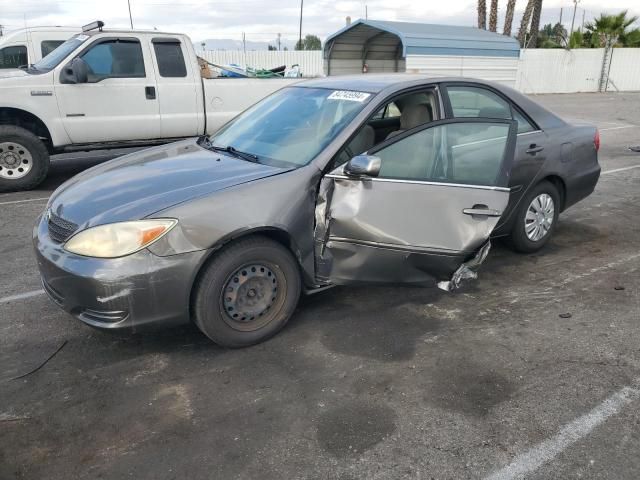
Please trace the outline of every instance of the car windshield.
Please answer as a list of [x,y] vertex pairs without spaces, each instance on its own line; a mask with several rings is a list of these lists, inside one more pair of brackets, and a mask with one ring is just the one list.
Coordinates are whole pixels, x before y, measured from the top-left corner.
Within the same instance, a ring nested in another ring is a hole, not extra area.
[[81,44],[90,37],[87,35],[81,34],[70,38],[33,65],[34,70],[47,71],[54,68]]
[[306,165],[328,145],[335,137],[363,108],[374,97],[370,93],[347,91],[339,91],[321,88],[289,87],[277,92],[248,109],[210,138],[210,142],[217,147],[228,147],[257,156],[256,161],[275,166],[296,168]]

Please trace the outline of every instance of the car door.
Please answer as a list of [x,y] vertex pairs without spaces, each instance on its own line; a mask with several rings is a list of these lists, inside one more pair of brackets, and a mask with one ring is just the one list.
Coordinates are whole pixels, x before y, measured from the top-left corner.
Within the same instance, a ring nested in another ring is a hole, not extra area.
[[506,222],[511,214],[516,208],[520,200],[541,169],[547,157],[547,135],[515,105],[509,100],[497,92],[483,85],[461,82],[447,83],[444,87],[445,101],[448,106],[449,116],[453,118],[472,118],[483,117],[513,119],[517,122],[517,138],[510,184],[511,190],[510,202],[502,218],[498,227]]
[[189,53],[178,37],[153,37],[152,42],[154,64],[157,72],[158,100],[160,109],[161,127],[161,134],[162,138],[195,136],[203,131],[204,123],[204,110],[199,101],[199,95],[201,95],[201,81],[199,71],[194,71],[196,62],[186,62]]
[[156,76],[151,58],[148,44],[135,37],[120,36],[98,38],[84,49],[78,56],[88,64],[89,72],[87,83],[62,83],[62,70],[70,63],[66,63],[58,73],[55,89],[63,124],[73,143],[85,143],[152,139],[160,137],[160,122],[159,107],[156,95]]
[[366,174],[353,173],[354,165],[358,157],[332,171],[322,179],[316,210],[315,253],[318,280],[337,284],[369,282],[422,284],[436,279],[444,282],[443,289],[455,288],[459,279],[483,260],[488,250],[488,239],[507,205],[509,197],[508,186],[516,139],[516,122],[509,120],[475,118],[441,120],[406,131],[373,148],[364,159],[379,164],[379,171]]

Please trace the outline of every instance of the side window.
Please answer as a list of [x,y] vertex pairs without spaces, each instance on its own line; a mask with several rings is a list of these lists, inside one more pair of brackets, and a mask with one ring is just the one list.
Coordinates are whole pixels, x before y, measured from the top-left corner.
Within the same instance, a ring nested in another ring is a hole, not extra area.
[[153,44],[160,75],[162,77],[186,77],[187,73],[186,66],[180,43],[178,42],[158,42],[154,41]]
[[513,119],[517,122],[518,126],[518,133],[525,133],[537,130],[516,108],[512,108],[513,115]]
[[54,50],[63,43],[64,43],[64,41],[52,40],[45,40],[41,42],[41,50],[42,58],[46,57],[46,56]]
[[108,40],[93,46],[80,56],[87,62],[89,69],[89,82],[96,82],[108,78],[136,78],[145,77],[144,61],[140,42],[136,40]]
[[11,46],[0,49],[0,69],[17,68],[24,66],[28,64],[27,50],[26,46],[20,45],[18,46]]
[[512,119],[511,108],[509,103],[491,91],[482,88],[463,86],[446,87],[454,117],[458,118],[467,117],[476,117],[495,118]]
[[508,139],[510,123],[494,122],[461,122],[440,125],[423,129],[377,151],[370,152],[381,158],[381,168],[379,177],[386,178],[494,186],[499,181]]

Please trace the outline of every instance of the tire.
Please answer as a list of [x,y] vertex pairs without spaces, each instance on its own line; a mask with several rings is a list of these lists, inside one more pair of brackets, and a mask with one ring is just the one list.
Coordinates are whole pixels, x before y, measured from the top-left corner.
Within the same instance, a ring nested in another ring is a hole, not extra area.
[[255,236],[241,239],[225,247],[212,258],[200,273],[194,288],[192,310],[194,321],[202,332],[219,345],[232,348],[254,345],[271,337],[283,328],[295,310],[301,292],[301,277],[297,261],[289,251],[277,242],[261,236]]
[[[560,206],[560,195],[556,187],[548,181],[542,181],[528,192],[522,200],[509,238],[509,244],[516,251],[522,253],[533,253],[544,247],[551,237],[556,227],[558,219]],[[548,201],[552,202],[553,213],[549,213]],[[544,211],[540,216],[536,216],[535,209]],[[536,226],[540,227],[536,234]],[[551,220],[550,226],[547,220]],[[537,204],[533,205],[535,199]]]
[[9,125],[0,125],[0,192],[27,190],[35,188],[46,178],[50,164],[49,153],[44,143],[33,133],[23,128]]

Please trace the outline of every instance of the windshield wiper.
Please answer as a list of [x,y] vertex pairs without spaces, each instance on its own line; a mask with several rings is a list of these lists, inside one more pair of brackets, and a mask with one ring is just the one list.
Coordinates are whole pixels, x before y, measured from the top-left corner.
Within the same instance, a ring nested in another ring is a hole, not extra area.
[[221,147],[213,144],[206,137],[203,142],[205,147],[211,150],[216,151],[224,152],[230,154],[235,157],[243,159],[250,162],[259,163],[259,157],[256,155],[251,153],[238,150],[232,146]]

